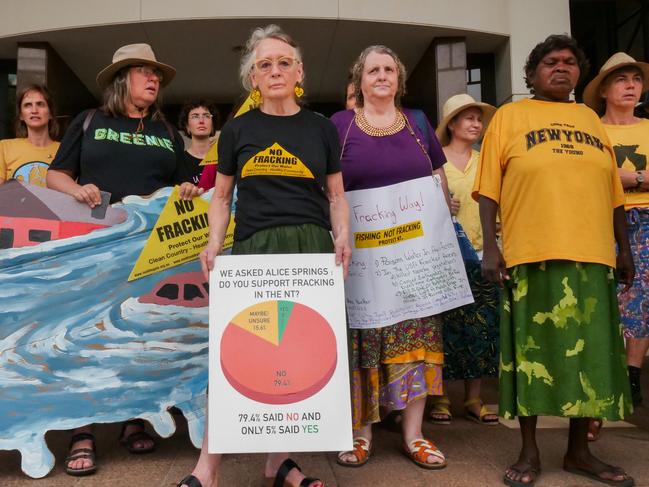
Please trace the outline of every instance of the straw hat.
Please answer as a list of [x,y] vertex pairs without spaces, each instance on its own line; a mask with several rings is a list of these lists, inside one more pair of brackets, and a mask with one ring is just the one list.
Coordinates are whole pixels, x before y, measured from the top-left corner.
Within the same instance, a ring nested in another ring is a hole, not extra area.
[[583,93],[583,100],[586,105],[597,111],[603,111],[604,107],[604,101],[600,92],[601,85],[605,78],[612,72],[623,67],[632,66],[636,67],[642,72],[644,81],[643,84],[643,92],[649,89],[649,64],[642,62],[637,62],[634,58],[623,52],[618,52],[611,56],[601,68],[598,75],[591,81],[587,85]]
[[442,118],[436,130],[436,134],[442,146],[448,145],[450,140],[446,129],[451,120],[458,114],[464,110],[472,107],[476,107],[482,110],[483,116],[483,127],[486,127],[496,110],[494,106],[486,103],[478,102],[468,94],[460,94],[450,97],[445,103],[442,112]]
[[160,86],[166,86],[175,76],[176,70],[172,67],[166,64],[158,62],[150,45],[143,43],[122,46],[114,53],[111,64],[99,72],[96,79],[99,86],[103,89],[110,84],[117,72],[124,67],[140,64],[145,64],[154,66],[162,72],[163,78]]

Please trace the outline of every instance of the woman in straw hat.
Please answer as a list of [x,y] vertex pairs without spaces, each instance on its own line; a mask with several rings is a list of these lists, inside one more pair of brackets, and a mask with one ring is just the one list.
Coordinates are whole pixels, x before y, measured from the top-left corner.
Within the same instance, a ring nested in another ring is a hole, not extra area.
[[[642,403],[640,376],[643,361],[649,347],[649,174],[647,170],[647,159],[649,155],[649,120],[634,116],[634,108],[639,103],[642,93],[649,89],[649,64],[636,61],[626,53],[618,52],[609,58],[598,74],[587,86],[584,92],[584,102],[599,113],[614,150],[619,173],[625,193],[625,206],[629,238],[637,275],[629,292],[618,294],[621,317],[626,340],[627,362],[633,402],[636,407]],[[591,428],[592,439],[596,439],[601,421],[592,421]]]
[[[568,446],[563,461],[563,470],[611,485],[632,486],[635,482],[622,469],[602,462],[589,451],[587,436],[589,417],[600,417],[619,421],[632,411],[624,355],[624,346],[619,320],[614,272],[627,288],[631,286],[634,270],[626,230],[623,193],[614,157],[603,126],[593,111],[569,98],[587,63],[573,38],[554,34],[533,48],[525,65],[526,82],[534,97],[505,105],[494,114],[484,138],[473,194],[479,200],[484,239],[483,272],[486,278],[504,287],[501,312],[500,415],[509,418],[518,416],[523,441],[518,460],[505,470],[504,484],[517,487],[533,485],[541,473],[540,457],[535,435],[538,415],[570,417]],[[501,217],[503,254],[496,243],[496,213]],[[614,255],[616,242],[620,254]]]
[[[438,469],[446,466],[445,457],[438,447],[423,435],[422,422],[427,395],[441,395],[443,354],[440,320],[435,316],[395,321],[388,319],[375,323],[375,328],[351,329],[353,450],[339,453],[337,462],[343,466],[360,467],[368,461],[372,453],[372,425],[381,421],[381,416],[396,410],[401,411],[402,449],[409,459],[421,468]],[[360,54],[351,72],[356,98],[355,108],[340,112],[331,117],[343,142],[341,161],[346,191],[381,188],[426,178],[433,184],[432,171],[441,172],[443,188],[447,184],[441,168],[445,161],[441,147],[428,121],[419,122],[412,111],[401,109],[401,98],[405,90],[406,71],[396,53],[386,46],[369,46]]]
[[157,61],[149,44],[132,44],[118,48],[113,57],[113,62],[97,75],[97,82],[103,91],[104,103],[100,109],[83,112],[70,125],[47,175],[47,186],[69,194],[93,208],[101,203],[100,190],[111,193],[110,203],[114,203],[129,195],[147,195],[165,186],[180,184],[180,196],[189,200],[201,192],[190,183],[184,161],[182,137],[164,118],[159,105],[160,89],[169,84],[175,75],[175,68]]
[[[148,195],[163,187],[180,184],[180,194],[183,199],[190,199],[203,192],[189,182],[190,176],[185,167],[182,138],[165,120],[158,105],[160,88],[167,85],[174,78],[175,70],[171,66],[158,62],[150,46],[146,44],[133,44],[121,47],[115,52],[112,63],[98,74],[97,82],[103,91],[104,103],[100,109],[84,111],[73,120],[47,173],[47,187],[64,192],[93,208],[102,203],[101,190],[110,193],[110,202],[114,203],[129,195]],[[76,476],[89,475],[96,471],[95,441],[90,426],[74,430],[65,464],[66,473]],[[120,440],[131,453],[149,453],[156,447],[151,437],[145,432],[143,420],[133,420],[124,424]]]
[[[242,85],[258,103],[258,107],[232,119],[224,125],[219,139],[217,175],[209,212],[210,232],[208,245],[200,256],[202,269],[207,278],[222,247],[229,220],[234,187],[237,186],[236,224],[232,254],[335,253],[337,264],[343,265],[345,276],[351,255],[349,243],[349,212],[345,198],[339,162],[339,143],[335,128],[329,120],[301,106],[304,72],[301,51],[293,39],[275,24],[252,31],[241,59],[240,74]],[[274,452],[267,455],[264,470],[264,485],[271,487],[321,487],[325,484],[319,479],[306,477],[286,452]],[[216,487],[221,455],[208,453],[207,420],[200,458],[193,471],[179,483],[179,487]],[[302,170],[276,164],[255,166],[253,160],[268,160],[268,149],[279,146],[301,161]],[[306,334],[309,330],[309,323],[304,323]],[[316,353],[311,359],[319,361]]]
[[[493,425],[498,423],[497,415],[488,411],[480,399],[481,378],[498,376],[498,292],[497,287],[481,278],[480,260],[466,260],[465,265],[474,298],[474,303],[442,313],[444,346],[444,380],[465,380],[465,401],[466,417],[480,424]],[[468,94],[459,94],[449,98],[443,106],[443,117],[436,131],[437,136],[441,143],[447,160],[445,171],[451,196],[451,212],[455,215],[479,257],[482,253],[482,234],[477,203],[470,197],[477,169],[479,154],[472,146],[482,137],[484,127],[488,124],[496,109],[489,104],[477,102]],[[435,424],[449,424],[451,420],[450,401],[446,395],[433,398],[429,419]]]

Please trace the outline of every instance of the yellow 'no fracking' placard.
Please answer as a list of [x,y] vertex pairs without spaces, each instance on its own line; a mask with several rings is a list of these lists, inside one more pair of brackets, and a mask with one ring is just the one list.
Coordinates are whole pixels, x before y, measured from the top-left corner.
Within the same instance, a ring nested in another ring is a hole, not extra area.
[[[199,166],[204,166],[218,164],[218,141],[215,141],[210,148],[204,159],[200,162]],[[235,118],[243,114],[256,107],[255,103],[249,95],[234,116]]]
[[215,141],[210,147],[205,157],[198,166],[204,166],[218,164],[218,156],[217,151],[218,143]]
[[207,217],[208,203],[199,197],[189,201],[181,200],[179,196],[179,187],[175,186],[168,199],[131,272],[128,281],[137,279],[194,260],[207,244],[209,236],[208,215]]

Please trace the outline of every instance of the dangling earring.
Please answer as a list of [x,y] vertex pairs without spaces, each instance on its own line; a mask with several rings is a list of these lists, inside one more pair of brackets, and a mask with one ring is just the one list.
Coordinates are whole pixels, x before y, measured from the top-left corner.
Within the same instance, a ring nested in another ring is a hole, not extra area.
[[295,95],[297,98],[301,98],[304,94],[304,88],[300,85],[299,81],[298,83],[296,83],[294,90]]
[[262,101],[262,95],[259,89],[254,87],[250,94],[250,97],[252,101],[253,101],[255,105],[260,105]]

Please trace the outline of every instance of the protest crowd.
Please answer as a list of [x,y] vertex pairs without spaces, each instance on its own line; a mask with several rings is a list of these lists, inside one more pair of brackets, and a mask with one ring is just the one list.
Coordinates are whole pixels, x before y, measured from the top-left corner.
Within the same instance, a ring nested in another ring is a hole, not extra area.
[[[401,449],[416,469],[443,469],[448,461],[436,441],[423,435],[423,423],[453,424],[447,381],[464,381],[464,415],[481,427],[497,426],[500,416],[520,422],[520,455],[503,468],[503,483],[512,487],[532,486],[542,474],[541,453],[535,441],[538,415],[570,418],[563,470],[609,485],[632,486],[635,482],[623,467],[610,465],[590,450],[605,421],[622,421],[643,401],[639,378],[649,344],[649,172],[617,156],[617,146],[638,146],[640,153],[649,154],[649,122],[634,111],[649,86],[649,65],[621,52],[612,56],[587,85],[580,104],[571,97],[577,84],[588,72],[588,60],[573,38],[554,34],[538,43],[528,55],[524,75],[531,97],[495,107],[459,92],[446,100],[439,123],[434,128],[422,110],[402,106],[407,72],[397,53],[387,46],[373,44],[362,51],[350,68],[348,85],[341,88],[341,110],[329,118],[307,108],[307,70],[299,44],[276,24],[254,29],[242,51],[239,78],[252,107],[235,117],[239,104],[221,127],[218,111],[209,99],[188,100],[176,125],[166,119],[160,101],[161,91],[174,80],[175,68],[158,60],[149,44],[129,44],[116,49],[111,63],[97,74],[104,104],[78,114],[60,138],[51,94],[45,85],[28,85],[16,96],[16,138],[0,141],[0,184],[15,178],[15,170],[29,160],[46,161],[48,167],[29,181],[63,193],[92,208],[177,185],[181,200],[190,201],[210,190],[209,241],[199,258],[206,281],[222,251],[236,193],[233,255],[332,253],[347,277],[354,252],[353,216],[345,193],[399,185],[438,185],[457,234],[473,302],[436,314],[348,329],[353,447],[336,455],[338,465],[361,469],[376,454],[373,427],[384,422],[401,431]],[[303,473],[287,452],[270,452],[260,473],[267,487],[323,487],[315,472]],[[92,424],[72,430],[64,469],[71,476],[91,475],[99,467]],[[209,453],[206,433],[195,467],[177,487],[214,487],[218,482],[221,454]],[[156,444],[140,418],[124,422],[119,440],[133,454],[152,452]],[[489,410],[481,398],[482,379],[499,377],[499,410]],[[201,165],[218,138],[218,164]],[[291,155],[271,157],[263,151],[277,143]],[[265,173],[261,162],[279,167]]]

